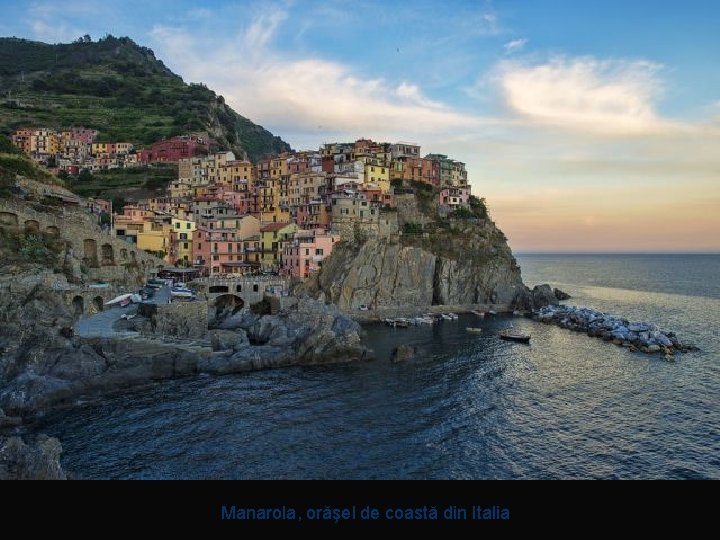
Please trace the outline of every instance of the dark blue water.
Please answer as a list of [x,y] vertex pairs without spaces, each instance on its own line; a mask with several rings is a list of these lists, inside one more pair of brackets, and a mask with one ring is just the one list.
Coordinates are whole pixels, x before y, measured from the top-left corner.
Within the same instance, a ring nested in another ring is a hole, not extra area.
[[[377,361],[358,365],[287,369],[158,383],[126,394],[51,414],[36,427],[63,440],[65,467],[80,478],[720,478],[720,337],[720,256],[546,256],[519,256],[526,283],[552,282],[574,296],[572,303],[594,307],[632,318],[650,319],[691,339],[703,352],[684,355],[675,363],[631,352],[582,335],[523,319],[504,318],[481,322],[471,315],[433,327],[394,329],[369,326],[367,340],[380,356]],[[531,346],[498,341],[492,332],[511,323],[533,335]],[[418,358],[402,365],[387,361],[393,346],[410,342],[419,349]],[[467,326],[481,325],[487,330],[482,336],[465,331]]]

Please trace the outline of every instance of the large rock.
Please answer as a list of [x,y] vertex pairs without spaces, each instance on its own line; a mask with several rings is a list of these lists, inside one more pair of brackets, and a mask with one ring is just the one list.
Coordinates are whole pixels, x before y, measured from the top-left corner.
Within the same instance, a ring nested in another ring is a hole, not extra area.
[[393,350],[391,357],[391,361],[396,363],[399,362],[403,362],[412,359],[415,355],[416,352],[414,346],[404,344],[400,345]]
[[60,456],[62,452],[62,446],[57,439],[40,434],[32,444],[27,444],[19,437],[0,437],[0,480],[65,480],[66,476],[60,464]]
[[301,290],[317,296],[321,294],[342,309],[356,309],[363,304],[378,307],[404,307],[446,304],[450,305],[484,303],[509,304],[525,291],[518,266],[503,238],[496,247],[485,245],[471,250],[467,242],[456,246],[451,243],[437,249],[403,245],[395,239],[370,238],[360,245],[345,243],[336,246],[331,257],[326,260],[318,277],[302,286]]

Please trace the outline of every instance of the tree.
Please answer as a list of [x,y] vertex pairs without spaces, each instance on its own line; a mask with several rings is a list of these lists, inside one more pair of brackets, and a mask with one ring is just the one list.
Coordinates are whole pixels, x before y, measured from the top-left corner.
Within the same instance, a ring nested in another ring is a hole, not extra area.
[[93,178],[92,174],[90,172],[87,168],[83,168],[80,172],[78,177],[78,181],[82,183],[91,182]]

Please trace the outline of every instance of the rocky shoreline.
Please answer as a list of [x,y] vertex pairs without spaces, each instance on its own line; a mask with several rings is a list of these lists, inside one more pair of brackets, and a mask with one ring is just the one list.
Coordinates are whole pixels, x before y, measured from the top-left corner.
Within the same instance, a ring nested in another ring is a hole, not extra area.
[[626,319],[587,308],[561,305],[549,305],[532,312],[532,318],[537,321],[584,333],[591,337],[599,338],[630,350],[649,354],[662,353],[668,361],[673,359],[676,352],[687,352],[699,350],[693,345],[681,342],[675,332],[660,330],[656,324],[644,321],[630,321]]

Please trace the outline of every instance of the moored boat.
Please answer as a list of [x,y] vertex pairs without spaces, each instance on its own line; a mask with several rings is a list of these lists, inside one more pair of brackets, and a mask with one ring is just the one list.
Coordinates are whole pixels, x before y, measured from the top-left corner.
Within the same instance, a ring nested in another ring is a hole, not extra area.
[[530,335],[522,334],[518,333],[508,330],[502,330],[498,332],[498,336],[503,340],[516,342],[523,343],[530,343]]
[[482,328],[476,327],[466,327],[466,331],[476,333],[482,333]]

